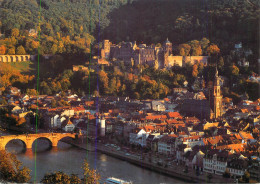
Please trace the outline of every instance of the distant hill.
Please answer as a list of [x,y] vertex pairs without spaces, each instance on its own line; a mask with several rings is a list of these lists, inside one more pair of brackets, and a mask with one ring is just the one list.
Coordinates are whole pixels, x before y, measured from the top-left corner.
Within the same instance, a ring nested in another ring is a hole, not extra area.
[[69,35],[73,36],[82,34],[84,32],[92,33],[97,23],[100,19],[100,24],[102,28],[107,26],[109,22],[107,15],[112,9],[117,8],[121,5],[125,4],[128,0],[107,0],[101,1],[100,11],[101,15],[100,18],[98,17],[99,5],[98,0],[31,0],[0,0],[1,5],[0,10],[1,29],[2,33],[9,34],[12,28],[17,28],[20,30],[26,30],[38,28],[39,20],[40,2],[41,4],[41,25],[43,34],[48,34],[46,35],[53,36],[56,32],[60,32],[64,35]]
[[102,36],[115,42],[119,42],[123,40],[137,40],[138,42],[151,43],[162,43],[168,37],[173,43],[178,44],[186,42],[195,39],[201,39],[202,37],[206,37],[213,42],[217,43],[224,50],[230,46],[234,48],[234,43],[242,42],[244,46],[247,46],[257,50],[259,41],[259,36],[257,36],[259,31],[260,10],[256,3],[260,1],[252,0],[248,1],[244,0],[220,0],[216,1],[208,0],[138,0],[140,1],[135,1],[131,4],[124,5],[108,14],[111,19],[110,21],[110,25],[104,29]]
[[[258,0],[220,0],[216,1],[212,0],[101,0],[99,5],[99,0],[0,0],[0,31],[7,37],[9,37],[13,28],[18,28],[21,34],[24,34],[31,29],[36,29],[39,24],[39,19],[40,1],[41,3],[41,19],[40,24],[41,30],[41,34],[50,36],[58,40],[62,37],[70,36],[70,40],[76,40],[80,37],[90,37],[92,34],[98,42],[105,38],[117,43],[123,41],[134,41],[148,43],[156,43],[165,41],[167,37],[172,41],[174,45],[186,42],[195,39],[199,40],[204,37],[208,38],[212,42],[218,44],[222,51],[230,50],[234,45],[234,43],[242,42],[243,46],[251,48],[254,52],[258,52],[259,44],[259,17],[260,13]],[[46,43],[42,45],[47,48],[45,53],[49,53],[54,43],[59,44],[50,38],[45,37]]]

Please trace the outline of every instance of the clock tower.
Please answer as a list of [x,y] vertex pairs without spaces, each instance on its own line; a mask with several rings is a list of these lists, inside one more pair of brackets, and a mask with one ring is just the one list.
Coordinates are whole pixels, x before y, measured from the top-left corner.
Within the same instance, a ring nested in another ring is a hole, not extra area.
[[213,102],[212,106],[213,114],[214,112],[213,118],[216,118],[221,117],[223,112],[222,111],[222,98],[221,91],[220,80],[221,80],[219,76],[218,75],[218,71],[216,67],[216,70],[214,82],[213,91],[212,102]]

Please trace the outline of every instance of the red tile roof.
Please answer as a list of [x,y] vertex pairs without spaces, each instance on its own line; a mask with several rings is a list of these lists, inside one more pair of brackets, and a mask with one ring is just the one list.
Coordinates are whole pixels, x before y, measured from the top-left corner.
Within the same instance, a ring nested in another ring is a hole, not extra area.
[[180,112],[168,112],[167,115],[169,118],[177,118],[181,116],[179,113]]

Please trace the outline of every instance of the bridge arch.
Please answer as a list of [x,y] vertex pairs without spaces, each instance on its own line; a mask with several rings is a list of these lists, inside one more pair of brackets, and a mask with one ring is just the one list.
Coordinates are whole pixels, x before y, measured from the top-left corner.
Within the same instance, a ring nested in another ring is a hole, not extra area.
[[4,62],[4,59],[1,55],[0,58],[0,62]]
[[25,61],[29,61],[30,59],[28,55],[26,56],[25,57]]
[[73,140],[75,140],[75,135],[65,135],[63,136],[58,139],[57,140],[57,144],[63,139],[68,139],[69,138]]
[[10,56],[10,62],[14,62],[14,56]]
[[15,140],[18,140],[22,142],[23,144],[23,149],[26,149],[27,147],[27,146],[24,140],[19,138],[13,138],[11,139],[10,139],[4,143],[3,148],[6,149],[6,147],[8,144],[9,143],[10,143]]
[[49,143],[49,147],[52,147],[53,145],[53,143],[51,139],[48,139],[50,138],[45,136],[41,136],[36,138],[30,143],[32,145],[27,145],[27,148],[32,148],[33,144],[37,142],[38,140],[42,139],[43,140],[47,140]]
[[5,56],[5,62],[9,62],[8,57],[9,56]]
[[24,61],[24,56],[20,56],[21,58],[20,62],[21,61]]
[[16,60],[17,63],[19,61],[19,57],[17,56],[15,56]]

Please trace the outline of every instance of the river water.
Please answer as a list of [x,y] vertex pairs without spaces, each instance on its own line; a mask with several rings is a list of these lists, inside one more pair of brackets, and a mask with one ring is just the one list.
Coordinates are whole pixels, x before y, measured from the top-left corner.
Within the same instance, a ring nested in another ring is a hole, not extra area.
[[32,181],[40,182],[43,177],[45,173],[48,173],[56,171],[62,171],[68,174],[78,174],[82,179],[83,175],[82,167],[85,159],[87,159],[89,163],[91,168],[95,168],[100,174],[103,182],[107,177],[114,177],[123,179],[129,181],[131,181],[136,184],[149,184],[170,183],[168,184],[177,183],[184,183],[184,182],[143,168],[104,154],[97,152],[88,152],[85,150],[74,147],[68,144],[63,142],[59,142],[57,148],[53,148],[49,149],[49,141],[42,139],[37,140],[37,153],[34,152],[35,146],[33,143],[33,149],[28,149],[24,151],[22,142],[16,141],[9,142],[6,148],[9,151],[15,153],[20,161],[31,170]]

